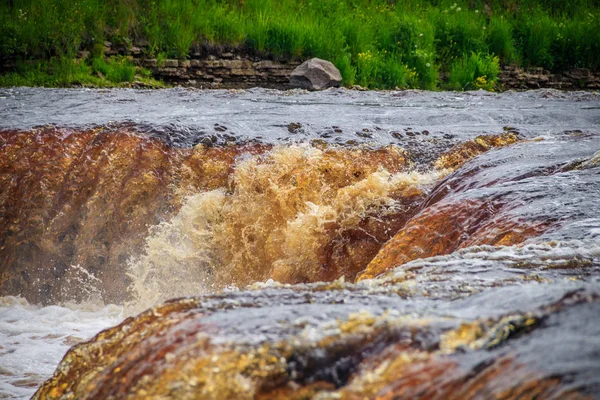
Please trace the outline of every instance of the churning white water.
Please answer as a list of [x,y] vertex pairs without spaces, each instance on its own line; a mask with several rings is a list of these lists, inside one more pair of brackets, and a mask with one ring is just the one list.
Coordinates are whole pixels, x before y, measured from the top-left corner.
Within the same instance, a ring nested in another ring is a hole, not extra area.
[[30,304],[22,298],[9,296],[0,298],[0,399],[10,398],[21,399],[30,398],[41,383],[52,375],[57,365],[69,348],[81,341],[89,339],[102,330],[119,323],[123,318],[123,307],[114,305],[105,305],[96,303],[56,305],[43,307]]

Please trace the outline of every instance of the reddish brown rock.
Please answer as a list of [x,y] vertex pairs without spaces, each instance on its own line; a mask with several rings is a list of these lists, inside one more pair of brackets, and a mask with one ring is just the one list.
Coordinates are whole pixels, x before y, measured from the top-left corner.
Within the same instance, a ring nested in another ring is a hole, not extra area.
[[[485,397],[509,399],[551,397],[581,399],[598,389],[597,365],[590,364],[599,346],[588,337],[598,333],[598,327],[589,318],[597,312],[600,298],[596,292],[580,288],[563,294],[555,287],[549,291],[555,299],[533,308],[528,306],[529,295],[520,293],[516,296],[528,311],[513,311],[493,317],[483,317],[469,321],[446,317],[395,316],[387,312],[344,314],[343,302],[331,302],[345,298],[350,302],[366,301],[361,288],[349,286],[336,289],[316,285],[311,287],[273,288],[243,293],[176,300],[154,308],[101,333],[90,341],[73,347],[65,356],[52,377],[34,395],[33,399],[90,399],[101,398],[124,399],[162,398],[191,399],[302,399],[311,398],[344,399],[424,399],[431,398],[474,399]],[[298,306],[297,300],[308,297],[313,299],[304,306],[304,312],[319,317],[294,323],[293,313],[281,313],[282,307],[290,311]],[[391,291],[379,293],[378,300],[399,298]],[[488,303],[480,309],[483,315],[493,310]],[[269,336],[260,336],[254,327],[259,320],[261,331]],[[559,345],[570,339],[569,349]],[[335,320],[327,320],[327,315],[339,315]],[[507,295],[499,290],[496,299]]]

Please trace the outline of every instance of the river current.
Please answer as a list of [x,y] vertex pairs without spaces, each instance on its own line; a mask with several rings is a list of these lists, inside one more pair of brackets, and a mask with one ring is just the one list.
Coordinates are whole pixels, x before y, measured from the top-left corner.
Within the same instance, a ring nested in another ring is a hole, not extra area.
[[[600,311],[600,93],[546,90],[497,93],[484,92],[358,91],[335,89],[319,92],[264,90],[110,90],[13,88],[0,91],[0,398],[29,398],[51,376],[68,349],[129,317],[176,297],[199,296],[166,304],[72,351],[37,395],[101,398],[150,395],[207,398],[391,398],[504,396],[508,398],[600,396],[600,330],[595,320]],[[96,346],[107,346],[115,357],[95,360]],[[132,347],[115,349],[112,336]],[[154,340],[136,341],[141,329]],[[185,371],[185,377],[168,375],[167,370]],[[79,354],[91,354],[84,364],[78,361]]]

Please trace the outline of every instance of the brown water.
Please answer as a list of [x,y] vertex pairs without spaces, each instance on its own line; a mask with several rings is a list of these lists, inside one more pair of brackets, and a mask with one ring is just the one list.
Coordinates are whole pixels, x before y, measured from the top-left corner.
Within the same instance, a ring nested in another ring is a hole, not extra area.
[[493,94],[486,93],[364,92],[333,90],[320,93],[267,91],[107,91],[18,89],[0,90],[0,294],[22,296],[33,303],[56,304],[96,300],[124,305],[131,315],[173,297],[200,295],[162,305],[70,351],[53,377],[38,394],[96,398],[157,395],[178,398],[475,398],[479,397],[528,398],[599,396],[600,352],[597,316],[600,287],[600,95],[551,91]]

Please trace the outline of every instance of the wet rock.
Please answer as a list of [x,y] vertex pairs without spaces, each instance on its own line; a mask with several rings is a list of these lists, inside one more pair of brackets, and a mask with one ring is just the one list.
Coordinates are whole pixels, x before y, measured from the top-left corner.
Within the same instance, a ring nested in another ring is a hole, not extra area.
[[357,130],[356,135],[362,138],[372,138],[373,136],[372,132],[368,129],[363,129],[362,131],[358,131]]
[[578,169],[582,169],[593,168],[600,166],[600,151],[599,149],[592,157],[585,161],[579,166],[578,165]]
[[458,144],[437,159],[434,166],[439,169],[445,169],[454,170],[460,167],[467,161],[493,148],[508,146],[515,143],[519,140],[515,128],[509,127],[503,129],[509,133],[498,135],[483,135],[471,140]]
[[232,134],[223,134],[222,136],[225,141],[230,142],[235,142],[237,141],[237,137]]
[[302,129],[302,125],[299,123],[295,123],[293,122],[287,125],[287,129],[289,133],[297,133]]
[[[254,290],[175,300],[156,307],[99,334],[88,342],[76,346],[67,353],[52,377],[36,393],[33,399],[74,398],[170,398],[239,399],[374,398],[431,398],[474,399],[492,395],[509,399],[537,397],[583,398],[600,390],[600,368],[595,361],[600,348],[597,342],[589,339],[600,335],[600,329],[594,318],[600,310],[600,295],[598,286],[572,285],[494,289],[485,295],[468,297],[442,308],[444,314],[427,312],[420,301],[400,298],[396,291],[400,284],[380,282],[384,289],[372,294],[367,287],[337,283],[327,285],[258,287]],[[492,305],[499,303],[506,304],[501,311]]]
[[[512,245],[546,235],[562,238],[561,229],[567,239],[575,233],[568,233],[588,218],[595,218],[592,210],[600,206],[595,199],[600,188],[592,183],[599,172],[596,168],[563,172],[563,167],[582,155],[580,144],[577,139],[561,141],[549,141],[521,143],[484,154],[464,165],[438,184],[424,203],[420,212],[414,217],[382,248],[359,279],[371,278],[416,259],[448,254],[461,248],[480,245]],[[449,158],[442,157],[439,165],[451,167],[462,164],[466,159],[461,155],[474,150],[479,153],[479,146],[462,148],[462,143],[449,153]],[[584,209],[570,207],[573,198],[584,199],[588,202]],[[594,160],[590,149],[600,145],[597,140],[585,153]],[[513,164],[514,160],[520,160],[518,168]]]
[[333,87],[337,87],[341,84],[342,78],[339,71],[331,62],[317,58],[313,58],[305,62],[296,68],[292,73],[290,77],[290,83],[293,87],[311,90],[321,90]]
[[215,131],[219,132],[223,132],[227,131],[228,128],[224,126],[217,123],[215,123],[214,128]]

